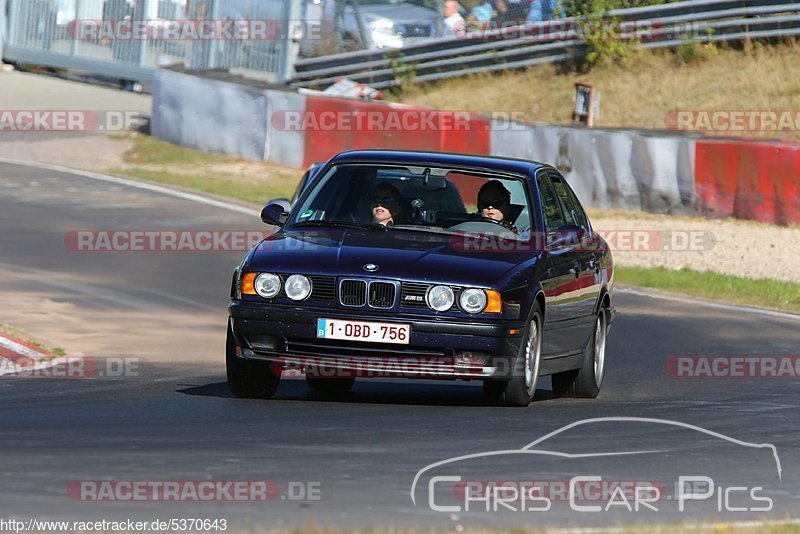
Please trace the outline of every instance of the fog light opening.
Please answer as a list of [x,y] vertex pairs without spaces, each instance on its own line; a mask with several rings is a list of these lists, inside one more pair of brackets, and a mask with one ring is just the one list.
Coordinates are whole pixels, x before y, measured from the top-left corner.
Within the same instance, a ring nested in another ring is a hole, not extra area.
[[463,351],[456,351],[454,357],[454,363],[458,366],[474,366],[483,367],[489,362],[490,354],[485,352]]

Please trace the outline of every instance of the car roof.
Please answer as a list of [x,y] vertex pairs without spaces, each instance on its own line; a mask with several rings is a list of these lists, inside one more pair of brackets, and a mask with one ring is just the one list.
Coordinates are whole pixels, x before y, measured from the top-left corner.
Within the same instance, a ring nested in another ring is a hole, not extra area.
[[413,151],[381,150],[358,150],[343,152],[333,157],[329,163],[361,162],[376,163],[404,163],[418,165],[425,164],[458,167],[465,167],[514,173],[530,176],[540,168],[550,166],[540,162],[512,158],[426,151]]

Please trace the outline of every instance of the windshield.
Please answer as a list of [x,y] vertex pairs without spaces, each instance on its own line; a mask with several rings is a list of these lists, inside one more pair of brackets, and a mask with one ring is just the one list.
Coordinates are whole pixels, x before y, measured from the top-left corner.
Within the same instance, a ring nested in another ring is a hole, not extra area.
[[492,234],[519,239],[528,237],[532,229],[530,204],[524,181],[513,177],[438,167],[362,164],[345,164],[332,167],[313,187],[292,213],[287,225],[339,226],[346,225],[367,227],[381,225],[384,229]]

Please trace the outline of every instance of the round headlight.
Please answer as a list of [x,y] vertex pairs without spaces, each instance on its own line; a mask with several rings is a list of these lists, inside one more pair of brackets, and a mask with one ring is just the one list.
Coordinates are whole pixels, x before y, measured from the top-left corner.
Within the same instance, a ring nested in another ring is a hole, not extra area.
[[487,302],[487,298],[485,292],[479,289],[468,289],[461,292],[459,300],[461,308],[466,312],[472,314],[476,314],[481,312],[485,309]]
[[254,287],[259,296],[266,298],[271,298],[275,296],[280,292],[281,286],[281,280],[277,275],[270,273],[261,273],[255,278]]
[[426,301],[429,307],[437,311],[446,311],[450,309],[454,303],[454,294],[451,288],[447,286],[438,285],[429,290],[426,296]]
[[299,301],[306,299],[310,295],[312,288],[310,280],[306,276],[295,274],[290,276],[286,280],[284,290],[287,296],[292,300]]

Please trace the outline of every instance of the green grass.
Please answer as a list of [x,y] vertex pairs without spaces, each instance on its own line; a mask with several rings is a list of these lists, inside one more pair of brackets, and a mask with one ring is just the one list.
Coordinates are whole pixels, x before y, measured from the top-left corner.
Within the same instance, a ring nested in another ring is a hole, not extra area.
[[125,161],[129,163],[151,165],[167,165],[182,164],[193,165],[237,162],[235,158],[217,154],[207,153],[169,143],[152,136],[139,134],[130,136],[135,145],[125,154]]
[[147,135],[134,134],[123,138],[132,141],[132,147],[122,156],[127,167],[107,169],[109,173],[128,176],[142,180],[191,189],[261,205],[272,198],[290,198],[303,171],[264,162],[251,162],[223,155],[206,153],[189,148],[178,146]]
[[697,297],[734,303],[800,313],[800,284],[766,279],[750,279],[714,273],[709,271],[700,272],[686,268],[679,270],[671,270],[660,267],[656,268],[622,267],[615,265],[615,275],[617,283],[658,289]]

